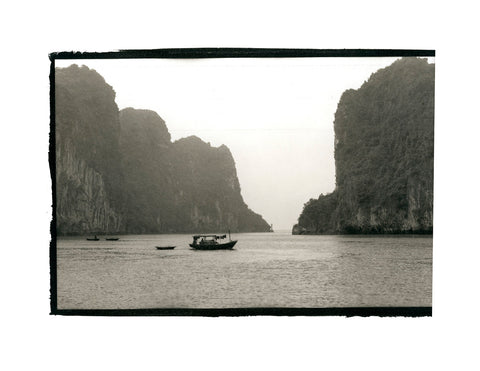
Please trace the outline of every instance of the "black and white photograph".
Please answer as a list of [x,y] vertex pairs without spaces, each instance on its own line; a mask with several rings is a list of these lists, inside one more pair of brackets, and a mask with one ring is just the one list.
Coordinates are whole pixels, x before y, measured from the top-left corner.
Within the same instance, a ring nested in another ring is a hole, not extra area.
[[308,314],[373,315],[432,315],[432,284],[435,54],[434,50],[400,51],[316,51],[317,57],[305,56],[305,51],[263,50],[196,49],[159,52],[156,58],[132,58],[132,54],[86,55],[63,53],[52,54],[52,81],[54,149],[51,153],[55,185],[53,267],[55,288],[51,306],[54,313],[110,313],[202,315]]
[[474,2],[461,0],[454,3],[426,1],[253,1],[185,0],[91,1],[6,2],[2,8],[2,136],[2,201],[1,286],[2,370],[101,371],[110,370],[229,371],[272,370],[478,370],[476,335],[480,332],[478,283],[480,254],[476,234],[480,204],[478,97],[478,12]]

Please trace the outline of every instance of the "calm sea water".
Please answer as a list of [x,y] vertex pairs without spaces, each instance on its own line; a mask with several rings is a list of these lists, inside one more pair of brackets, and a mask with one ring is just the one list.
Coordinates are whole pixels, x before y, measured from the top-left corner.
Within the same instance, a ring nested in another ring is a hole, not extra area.
[[[232,239],[240,240],[232,251],[198,251],[190,249],[191,235],[135,235],[121,236],[119,241],[87,241],[82,237],[57,239],[58,309],[216,308],[253,307],[305,307],[398,306],[431,306],[432,294],[432,237],[419,236],[293,236],[289,233],[232,234]],[[176,249],[166,251],[156,250],[155,245],[177,245]]]

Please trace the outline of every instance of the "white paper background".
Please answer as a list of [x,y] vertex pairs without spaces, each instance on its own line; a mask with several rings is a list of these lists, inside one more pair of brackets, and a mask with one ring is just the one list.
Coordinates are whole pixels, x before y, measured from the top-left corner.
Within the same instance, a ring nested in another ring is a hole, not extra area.
[[[2,38],[2,133],[1,137],[2,179],[1,223],[3,236],[0,274],[2,283],[1,368],[7,370],[41,369],[60,370],[90,370],[165,369],[169,370],[322,369],[402,370],[409,369],[474,369],[480,363],[475,353],[478,343],[478,243],[475,232],[478,228],[478,85],[478,22],[474,2],[460,1],[446,5],[431,1],[408,1],[389,3],[382,1],[290,2],[257,0],[237,2],[217,1],[128,2],[124,1],[77,1],[12,2],[2,7],[0,27]],[[436,49],[436,113],[434,275],[433,318],[277,318],[273,317],[237,318],[134,318],[66,317],[49,315],[49,224],[51,215],[50,182],[48,159],[49,106],[48,53],[55,51],[101,51],[170,47],[247,47]]]

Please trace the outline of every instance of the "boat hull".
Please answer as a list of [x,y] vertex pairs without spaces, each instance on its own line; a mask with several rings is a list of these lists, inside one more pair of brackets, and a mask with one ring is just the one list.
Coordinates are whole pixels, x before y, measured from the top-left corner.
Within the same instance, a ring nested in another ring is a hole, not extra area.
[[233,241],[231,241],[226,243],[210,244],[194,244],[192,243],[188,245],[191,247],[197,250],[228,250],[233,249],[234,246],[237,242],[237,240]]
[[171,250],[175,248],[177,246],[163,246],[165,247],[160,246],[156,246],[156,249],[161,250]]

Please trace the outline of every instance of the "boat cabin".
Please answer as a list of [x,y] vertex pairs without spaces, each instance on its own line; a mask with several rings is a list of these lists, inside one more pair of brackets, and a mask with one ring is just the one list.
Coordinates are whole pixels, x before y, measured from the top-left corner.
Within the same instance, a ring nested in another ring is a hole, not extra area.
[[218,240],[225,239],[227,235],[215,235],[211,234],[213,235],[194,235],[193,238],[193,244],[196,245],[214,245],[219,243]]

